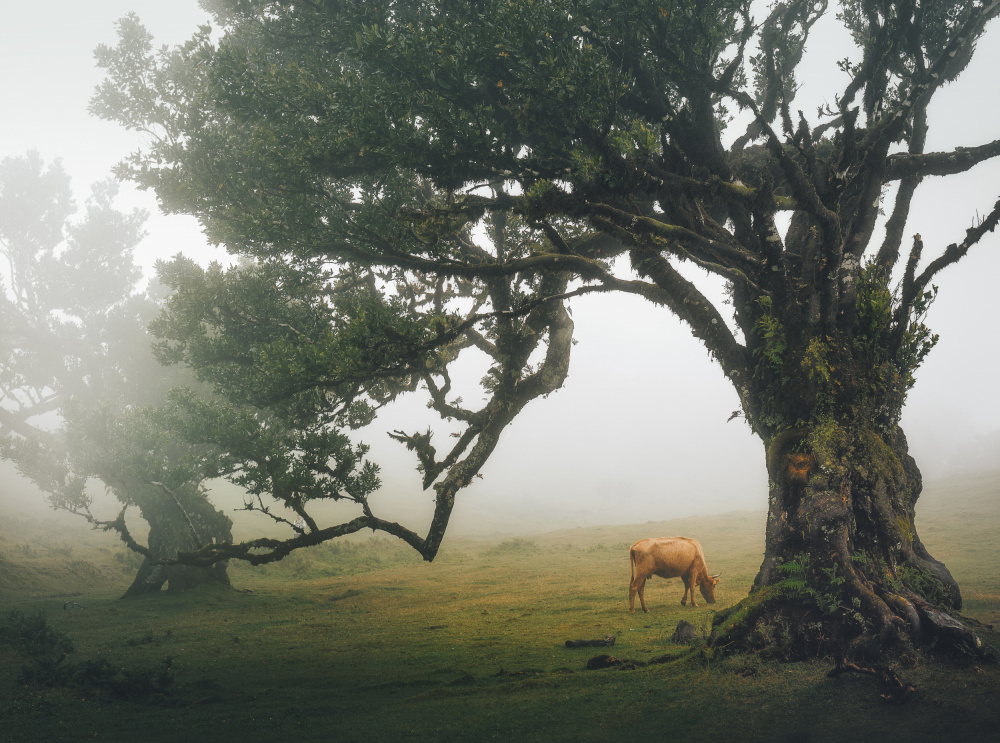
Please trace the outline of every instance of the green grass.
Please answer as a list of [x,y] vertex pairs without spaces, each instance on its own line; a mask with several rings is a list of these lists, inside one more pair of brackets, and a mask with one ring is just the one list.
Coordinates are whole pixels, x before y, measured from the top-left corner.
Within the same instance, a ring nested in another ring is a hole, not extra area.
[[[449,539],[436,562],[426,565],[395,541],[368,537],[306,550],[265,570],[237,564],[230,569],[235,589],[119,600],[134,571],[108,534],[47,529],[36,522],[0,522],[0,611],[44,612],[49,627],[71,639],[74,649],[64,664],[100,664],[118,680],[54,686],[17,682],[31,658],[17,643],[0,641],[0,741],[36,741],[357,741],[434,740],[604,741],[654,739],[741,741],[993,740],[1000,727],[1000,667],[977,659],[949,659],[925,653],[900,675],[918,686],[918,694],[904,705],[881,702],[873,679],[855,674],[827,679],[828,662],[784,664],[739,656],[710,661],[669,641],[679,619],[707,626],[714,612],[745,596],[763,552],[763,514],[741,513],[643,525],[585,528],[515,539],[484,541]],[[1000,618],[999,475],[928,489],[917,527],[931,552],[948,563],[966,593],[967,615],[987,623]],[[653,579],[646,591],[650,614],[627,613],[628,545],[642,536],[693,535],[703,543],[711,572],[723,572],[715,606],[681,607],[681,582]],[[587,660],[601,653],[644,663],[670,654],[680,660],[625,669],[586,670]],[[128,698],[119,681],[152,678],[169,661],[171,684]],[[609,633],[618,638],[613,648],[565,648],[565,640],[602,638]]]

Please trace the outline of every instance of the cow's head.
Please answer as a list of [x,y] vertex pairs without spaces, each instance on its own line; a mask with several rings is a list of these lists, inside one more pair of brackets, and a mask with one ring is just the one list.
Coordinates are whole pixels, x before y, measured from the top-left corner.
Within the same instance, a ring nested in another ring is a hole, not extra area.
[[715,603],[714,591],[716,586],[719,582],[719,576],[722,573],[711,576],[706,576],[700,580],[699,587],[702,594],[707,603]]

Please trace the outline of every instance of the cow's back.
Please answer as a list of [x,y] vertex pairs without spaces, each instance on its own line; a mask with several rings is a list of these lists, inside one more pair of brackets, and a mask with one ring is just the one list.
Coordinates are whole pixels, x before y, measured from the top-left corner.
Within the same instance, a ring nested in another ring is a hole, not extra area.
[[704,558],[700,544],[694,539],[683,537],[666,537],[662,538],[647,538],[637,541],[632,547],[630,551],[635,561],[636,572],[668,578],[679,577],[693,570],[698,571],[704,568]]

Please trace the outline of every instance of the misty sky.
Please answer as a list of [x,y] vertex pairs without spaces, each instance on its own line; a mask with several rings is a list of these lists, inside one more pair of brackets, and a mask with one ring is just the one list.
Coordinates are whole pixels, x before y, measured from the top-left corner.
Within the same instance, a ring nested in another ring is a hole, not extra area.
[[[595,296],[574,299],[572,306],[578,341],[566,387],[545,400],[534,401],[509,429],[480,479],[463,493],[455,517],[459,526],[479,517],[502,525],[519,514],[552,526],[656,520],[704,512],[767,507],[763,447],[742,420],[726,421],[739,404],[735,393],[705,351],[669,313],[638,299]],[[93,64],[92,50],[99,42],[115,43],[114,20],[134,9],[159,43],[179,43],[209,18],[193,0],[53,0],[40,6],[5,0],[0,32],[0,158],[37,149],[47,161],[61,156],[82,206],[91,182],[107,176],[110,166],[138,143],[134,136],[86,114],[87,102],[101,76]],[[1000,275],[1000,235],[989,235],[977,245],[967,259],[939,275],[940,294],[928,321],[942,339],[920,372],[903,421],[915,457],[928,477],[940,476],[957,463],[956,451],[976,447],[976,440],[1000,428],[1000,397],[995,386],[998,331],[993,281]],[[972,65],[960,81],[940,93],[930,111],[928,151],[978,145],[1000,137],[1000,106],[995,75],[1000,66],[1000,23],[993,22]],[[961,240],[976,214],[987,214],[1000,194],[1000,163],[992,162],[961,176],[925,183],[917,197],[906,235],[922,234],[927,257],[936,256],[949,243]],[[434,422],[420,400],[413,400],[363,434],[384,469],[385,489],[380,501],[416,509],[430,497],[418,489],[411,459],[383,434],[389,429],[422,430]],[[817,106],[832,102],[845,84],[835,62],[853,52],[844,34],[829,26],[812,37],[797,106],[813,121]],[[126,203],[143,206],[152,213],[140,259],[143,266],[181,251],[203,262],[220,256],[205,245],[194,219],[159,216],[152,196],[122,186]],[[438,448],[451,440],[441,427]],[[470,383],[482,375],[470,370]]]

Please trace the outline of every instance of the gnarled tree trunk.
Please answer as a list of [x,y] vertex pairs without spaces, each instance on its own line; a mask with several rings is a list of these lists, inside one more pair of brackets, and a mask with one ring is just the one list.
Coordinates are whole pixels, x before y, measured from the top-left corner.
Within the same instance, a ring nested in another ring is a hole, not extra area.
[[[947,612],[962,608],[959,587],[946,567],[927,552],[916,531],[915,506],[922,489],[922,479],[898,422],[908,382],[896,363],[875,364],[863,331],[796,338],[796,332],[781,325],[780,354],[762,355],[756,378],[761,419],[772,424],[765,435],[769,481],[769,504],[765,556],[748,599],[717,616],[715,624],[728,639],[748,647],[782,647],[789,655],[825,653],[855,657],[874,657],[885,651],[900,653],[934,634],[979,648],[980,640]],[[864,329],[867,311],[863,307],[858,328]]]
[[[213,542],[228,542],[232,540],[231,519],[217,509],[194,486],[182,488],[150,490],[152,497],[142,499],[140,506],[141,513],[150,526],[148,546],[150,552],[160,558],[167,559],[175,557],[178,552],[193,550]],[[201,585],[230,585],[227,569],[228,562],[224,561],[208,566],[172,565],[158,564],[146,556],[133,581],[123,597],[132,597],[161,591],[165,584],[169,592],[183,591]]]

